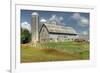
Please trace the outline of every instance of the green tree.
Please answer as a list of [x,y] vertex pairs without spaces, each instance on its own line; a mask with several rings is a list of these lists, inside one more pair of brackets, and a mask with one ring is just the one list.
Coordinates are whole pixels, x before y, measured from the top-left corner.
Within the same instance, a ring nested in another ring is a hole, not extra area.
[[31,33],[26,29],[21,28],[21,43],[23,44],[27,43],[31,41]]

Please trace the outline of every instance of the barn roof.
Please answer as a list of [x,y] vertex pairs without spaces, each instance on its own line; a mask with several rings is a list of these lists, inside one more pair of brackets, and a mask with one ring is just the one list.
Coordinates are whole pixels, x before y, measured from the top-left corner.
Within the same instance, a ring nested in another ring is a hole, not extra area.
[[45,23],[44,24],[47,28],[50,33],[59,33],[63,34],[61,33],[68,34],[77,34],[77,33],[72,27],[68,27],[60,25],[53,24]]

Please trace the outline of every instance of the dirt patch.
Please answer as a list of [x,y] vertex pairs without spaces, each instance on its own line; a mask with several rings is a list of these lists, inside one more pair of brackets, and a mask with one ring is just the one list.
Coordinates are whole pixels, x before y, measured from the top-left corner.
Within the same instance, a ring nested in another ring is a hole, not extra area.
[[49,54],[56,55],[60,57],[60,56],[64,57],[62,56],[67,56],[74,57],[73,54],[68,53],[55,49],[41,49],[41,51],[43,51],[45,53]]

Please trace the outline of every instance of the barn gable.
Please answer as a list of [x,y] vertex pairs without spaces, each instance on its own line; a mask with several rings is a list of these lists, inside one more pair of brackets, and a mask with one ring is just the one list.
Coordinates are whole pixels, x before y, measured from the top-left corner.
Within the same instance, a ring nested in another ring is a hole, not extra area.
[[48,29],[47,29],[45,25],[42,25],[42,26],[39,33],[40,41],[48,41],[49,37]]

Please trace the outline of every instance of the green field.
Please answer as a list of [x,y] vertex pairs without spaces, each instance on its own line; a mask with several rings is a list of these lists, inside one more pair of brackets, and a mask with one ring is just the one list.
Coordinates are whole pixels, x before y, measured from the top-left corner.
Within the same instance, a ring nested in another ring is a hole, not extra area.
[[39,43],[34,45],[36,46],[29,44],[21,44],[21,63],[34,62],[39,62],[54,61],[61,61],[76,60],[85,60],[89,59],[89,43],[87,42],[74,42],[71,41],[67,42],[53,42]]

